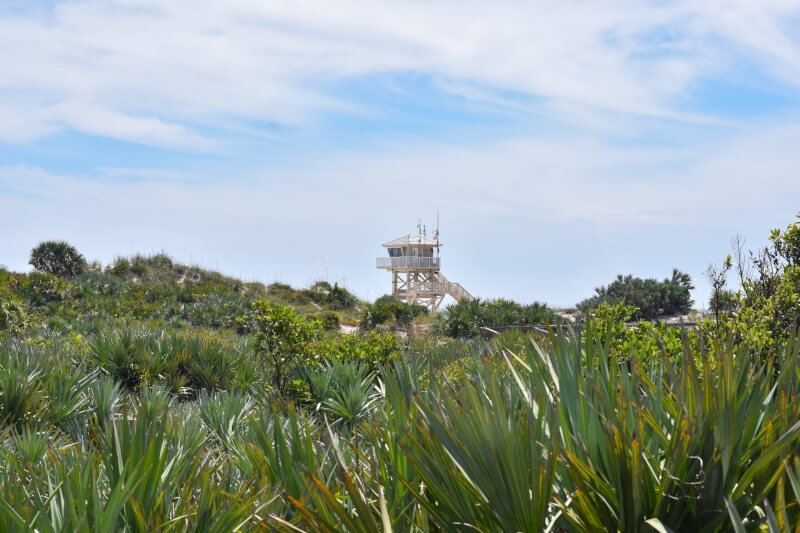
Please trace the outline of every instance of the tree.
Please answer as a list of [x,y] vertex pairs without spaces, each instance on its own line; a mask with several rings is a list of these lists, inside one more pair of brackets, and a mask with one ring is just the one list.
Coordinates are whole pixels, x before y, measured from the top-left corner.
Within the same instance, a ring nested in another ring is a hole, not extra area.
[[273,303],[267,300],[256,300],[252,306],[252,314],[249,319],[249,329],[254,334],[256,353],[268,362],[273,372],[273,382],[278,392],[285,392],[290,370],[302,362],[309,354],[310,343],[314,340],[320,329],[319,323],[315,321],[309,322],[295,312],[292,308]]
[[715,320],[719,321],[723,317],[727,316],[735,312],[739,306],[739,296],[737,292],[728,290],[714,291],[710,297],[709,304],[710,311],[714,314]]
[[779,332],[784,338],[797,327],[800,320],[800,214],[797,221],[789,225],[785,230],[775,229],[771,232],[769,244],[755,251],[745,251],[744,240],[738,236],[733,239],[733,264],[738,275],[742,293],[741,308],[754,321],[759,320],[764,322],[768,331]]
[[32,249],[30,257],[29,264],[39,271],[47,274],[51,274],[63,278],[72,278],[84,273],[87,269],[87,262],[84,256],[78,252],[76,248],[68,243],[63,241],[46,241],[41,243]]
[[722,315],[726,315],[734,311],[738,302],[738,297],[735,292],[726,290],[727,280],[727,275],[732,266],[732,258],[729,254],[721,266],[710,264],[705,272],[705,276],[712,289],[709,304],[710,309],[715,319],[718,323]]

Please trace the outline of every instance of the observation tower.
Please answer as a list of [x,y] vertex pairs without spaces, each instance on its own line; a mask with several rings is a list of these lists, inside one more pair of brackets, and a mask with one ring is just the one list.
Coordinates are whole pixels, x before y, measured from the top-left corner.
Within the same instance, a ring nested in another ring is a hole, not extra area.
[[389,270],[392,275],[392,296],[407,303],[426,306],[432,311],[436,310],[446,295],[450,295],[457,301],[474,299],[472,295],[459,283],[451,282],[440,272],[441,262],[439,255],[440,244],[438,228],[433,235],[434,239],[428,239],[424,227],[420,222],[417,234],[409,234],[382,244],[388,251],[388,257],[377,257],[377,268]]

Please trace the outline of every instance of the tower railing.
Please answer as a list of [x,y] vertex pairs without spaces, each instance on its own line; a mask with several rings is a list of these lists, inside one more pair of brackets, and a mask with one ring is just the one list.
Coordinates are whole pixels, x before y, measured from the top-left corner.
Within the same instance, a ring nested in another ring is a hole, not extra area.
[[441,283],[443,291],[453,297],[456,301],[467,300],[473,300],[474,298],[460,283],[454,282],[450,282],[442,273],[438,273],[439,282]]
[[389,269],[396,268],[427,268],[436,269],[440,268],[440,257],[405,256],[399,257],[381,257],[377,258],[377,268]]

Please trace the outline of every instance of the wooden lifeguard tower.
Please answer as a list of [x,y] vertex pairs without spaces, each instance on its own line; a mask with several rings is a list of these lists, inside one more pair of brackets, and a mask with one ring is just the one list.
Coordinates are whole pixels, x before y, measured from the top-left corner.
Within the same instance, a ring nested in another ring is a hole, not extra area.
[[388,249],[388,257],[377,257],[377,268],[389,270],[392,274],[392,295],[404,302],[426,306],[432,311],[436,310],[446,295],[450,295],[457,301],[474,299],[472,295],[458,283],[451,282],[444,277],[440,270],[441,261],[438,255],[440,244],[437,229],[434,233],[434,239],[428,239],[421,222],[418,226],[418,234],[411,234],[392,240],[382,245]]

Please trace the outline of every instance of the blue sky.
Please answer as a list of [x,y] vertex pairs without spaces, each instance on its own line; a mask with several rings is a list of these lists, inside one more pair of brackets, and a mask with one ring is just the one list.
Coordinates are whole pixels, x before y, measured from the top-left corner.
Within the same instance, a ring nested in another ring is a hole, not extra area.
[[41,240],[56,238],[72,241],[87,257],[107,263],[119,255],[165,251],[179,259],[250,279],[305,285],[325,276],[372,300],[389,289],[388,274],[373,268],[381,243],[414,230],[420,217],[431,226],[441,211],[444,273],[478,295],[571,306],[620,273],[666,278],[675,266],[693,275],[698,308],[708,299],[702,271],[727,255],[731,237],[741,233],[753,247],[763,243],[771,228],[786,226],[800,210],[800,2],[788,0],[706,2],[578,1],[411,1],[263,2],[255,0],[69,0],[0,3],[0,225],[0,264],[26,271],[28,251]]

